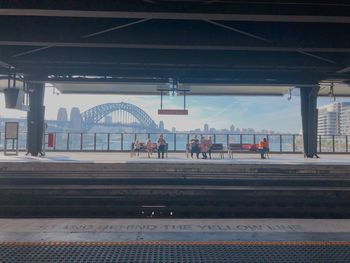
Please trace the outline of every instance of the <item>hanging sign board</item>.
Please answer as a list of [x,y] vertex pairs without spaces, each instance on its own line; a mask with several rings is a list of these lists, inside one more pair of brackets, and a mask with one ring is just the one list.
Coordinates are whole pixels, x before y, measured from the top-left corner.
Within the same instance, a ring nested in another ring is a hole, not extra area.
[[5,125],[5,139],[18,139],[18,129],[19,125],[18,122],[6,122]]
[[188,110],[186,109],[158,109],[158,114],[161,115],[188,115]]

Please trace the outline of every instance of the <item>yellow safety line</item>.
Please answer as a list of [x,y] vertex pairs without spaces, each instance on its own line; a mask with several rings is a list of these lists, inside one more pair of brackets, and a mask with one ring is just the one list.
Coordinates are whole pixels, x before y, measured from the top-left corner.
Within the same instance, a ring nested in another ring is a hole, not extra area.
[[150,246],[155,245],[162,246],[166,245],[181,246],[350,246],[350,241],[283,241],[256,241],[258,242],[250,241],[202,241],[204,242],[196,241],[137,241],[115,242],[69,242],[53,241],[51,242],[0,242],[0,247],[8,246],[13,247],[23,247],[44,246],[55,247],[78,246],[89,246],[87,247],[96,246],[126,246],[135,245]]

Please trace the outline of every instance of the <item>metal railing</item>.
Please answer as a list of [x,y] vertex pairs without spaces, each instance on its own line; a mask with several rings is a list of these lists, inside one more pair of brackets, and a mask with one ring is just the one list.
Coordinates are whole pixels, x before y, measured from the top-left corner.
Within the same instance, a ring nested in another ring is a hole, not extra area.
[[[48,134],[45,134],[45,151],[99,151],[103,152],[114,151],[129,151],[132,142],[137,138],[142,142],[146,142],[149,137],[155,143],[160,133],[96,133],[58,132],[54,133],[54,142],[53,147],[47,147],[48,138]],[[268,139],[271,152],[282,153],[301,153],[303,149],[302,135],[296,134],[274,134],[270,135],[262,134],[202,134],[206,137],[210,135],[212,136],[213,143],[222,143],[226,148],[230,143],[241,144],[253,144],[258,143],[263,137]],[[325,135],[323,136],[318,136],[318,140],[317,147],[318,153],[350,153],[350,135]],[[186,144],[190,139],[196,135],[201,135],[201,133],[163,133],[165,138],[168,143],[169,151],[174,152],[178,152],[185,151]],[[19,132],[19,150],[26,150],[26,132]],[[0,149],[4,150],[4,133],[0,131]]]

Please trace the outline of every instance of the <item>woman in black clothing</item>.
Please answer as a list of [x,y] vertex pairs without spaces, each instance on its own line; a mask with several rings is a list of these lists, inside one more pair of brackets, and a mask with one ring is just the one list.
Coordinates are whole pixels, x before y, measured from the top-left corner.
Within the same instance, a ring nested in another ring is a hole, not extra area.
[[166,143],[165,139],[163,138],[163,134],[160,134],[160,135],[157,141],[158,153],[158,158],[160,158],[160,153],[162,153],[162,158],[164,158],[164,155]]
[[193,138],[192,138],[190,142],[191,146],[191,158],[193,158],[193,153],[196,153],[197,160],[199,157],[200,150],[199,147],[199,140],[197,139],[197,135]]

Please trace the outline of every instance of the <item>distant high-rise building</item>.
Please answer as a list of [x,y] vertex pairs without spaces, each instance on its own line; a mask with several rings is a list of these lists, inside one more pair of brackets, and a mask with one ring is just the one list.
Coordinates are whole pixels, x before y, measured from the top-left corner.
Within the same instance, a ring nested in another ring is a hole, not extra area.
[[262,129],[261,132],[263,134],[270,134],[270,132],[268,130],[264,129]]
[[318,135],[329,135],[350,134],[350,102],[337,102],[339,103],[334,103],[327,105],[318,107]]
[[204,124],[204,133],[208,133],[209,131],[209,125],[208,124]]
[[164,123],[165,122],[161,121],[159,123],[159,128],[162,133],[164,130]]
[[77,107],[73,107],[70,114],[70,125],[73,130],[81,130],[82,126],[82,119],[80,113],[80,109]]
[[172,127],[172,133],[175,133],[176,132],[176,128],[174,127]]
[[57,121],[67,122],[68,121],[68,117],[67,110],[66,108],[61,108],[63,107],[59,108],[57,116]]
[[236,126],[232,125],[230,127],[230,132],[233,133],[235,132],[235,127]]
[[254,134],[255,132],[256,131],[252,128],[248,128],[247,131],[249,134]]
[[340,121],[340,134],[345,135],[350,135],[350,102],[345,102],[341,104]]

